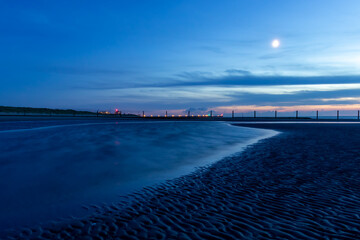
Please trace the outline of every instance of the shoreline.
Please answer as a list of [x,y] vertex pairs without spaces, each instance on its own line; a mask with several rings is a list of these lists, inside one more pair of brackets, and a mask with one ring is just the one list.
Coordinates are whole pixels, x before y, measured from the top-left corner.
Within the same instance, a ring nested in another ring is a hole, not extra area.
[[[211,123],[204,125],[206,123],[197,123],[192,127],[209,126],[223,126],[222,130],[228,128],[228,131],[240,133],[243,137],[238,139],[238,142],[234,142],[233,144],[225,144],[221,147],[217,147],[217,151],[209,149],[213,153],[203,152],[208,155],[193,159],[194,163],[189,162],[175,169],[168,169],[166,176],[168,177],[162,177],[161,180],[154,180],[146,184],[140,184],[141,180],[130,185],[126,183],[122,188],[118,188],[114,193],[112,198],[103,199],[102,201],[92,201],[80,203],[77,209],[73,209],[70,214],[66,215],[56,216],[43,221],[32,224],[28,223],[16,226],[5,227],[0,230],[0,234],[6,232],[11,228],[14,232],[25,227],[28,228],[36,227],[38,225],[48,225],[45,223],[59,219],[63,219],[65,221],[71,217],[82,218],[92,215],[99,206],[106,205],[108,203],[116,202],[119,198],[139,191],[144,187],[151,187],[153,188],[161,183],[170,181],[179,177],[186,176],[197,170],[199,168],[205,168],[224,158],[225,157],[237,154],[242,151],[248,146],[253,144],[263,139],[271,137],[279,133],[271,130],[250,130],[247,128],[242,129],[227,123]],[[77,126],[105,124],[115,124],[115,122],[98,122],[94,123],[84,123],[72,125],[58,125],[25,129],[3,130],[0,133],[19,133],[31,131],[41,131],[54,128],[72,127]],[[156,122],[136,121],[127,122],[127,123],[134,124],[142,123],[149,124],[155,123]],[[124,193],[117,192],[119,189],[125,191]],[[206,127],[207,131],[212,131],[208,127]],[[164,124],[169,124],[166,122],[160,122]],[[118,124],[126,123],[124,122],[119,122]],[[190,122],[182,122],[186,124]],[[94,208],[90,206],[98,206]],[[227,141],[231,139],[230,137]]]
[[150,117],[149,116],[143,117],[140,116],[122,117],[116,115],[104,116],[75,115],[77,116],[69,115],[60,115],[56,116],[44,115],[0,115],[0,122],[4,122],[7,121],[11,122],[20,121],[38,121],[69,120],[85,120],[102,121],[106,120],[111,121],[153,121],[158,122],[181,121],[187,122],[190,121],[205,122],[210,121],[237,122],[244,123],[248,122],[257,123],[266,122],[270,123],[293,122],[329,122],[333,123],[340,122],[360,122],[360,119],[355,116],[342,116],[338,119],[334,116],[322,116],[317,119],[314,117],[276,117],[278,118],[270,117],[233,117],[235,118],[229,117],[178,117],[179,116],[170,117],[158,116]]
[[28,228],[16,237],[24,238],[41,237],[46,239],[61,238],[76,239],[90,237],[142,239],[152,238],[161,239],[169,238],[194,239],[214,238],[243,239],[251,238],[262,239],[280,238],[293,239],[330,238],[353,239],[360,237],[360,207],[358,203],[360,199],[360,144],[357,140],[360,136],[360,126],[355,124],[267,124],[235,124],[239,126],[267,129],[283,132],[274,137],[262,140],[248,147],[240,153],[223,159],[209,166],[201,168],[189,175],[174,179],[154,187],[146,187],[141,191],[130,196],[134,199],[129,203],[122,203],[105,207],[92,217],[59,224],[33,231]]
[[[148,122],[144,121],[120,122],[99,121],[94,123],[80,122],[76,124],[72,122],[57,121],[56,123],[27,123],[1,124],[0,128],[1,146],[2,151],[1,162],[6,164],[7,159],[17,160],[7,165],[8,171],[4,171],[6,165],[1,168],[2,183],[8,182],[3,188],[4,196],[1,200],[1,209],[2,215],[0,219],[1,227],[0,232],[10,228],[19,229],[25,226],[30,227],[61,218],[65,219],[73,216],[78,218],[91,215],[91,207],[88,212],[84,207],[106,203],[116,202],[119,196],[131,193],[145,186],[150,186],[191,173],[199,167],[206,166],[242,150],[246,146],[253,143],[261,138],[269,137],[275,132],[268,130],[260,130],[245,128],[239,128],[223,122]],[[25,154],[12,154],[12,149],[24,149]],[[97,139],[97,145],[93,147],[94,139],[101,130],[103,136]],[[110,146],[114,153],[104,154],[103,150]],[[73,139],[81,140],[81,144],[77,145],[81,155],[72,146],[76,145],[78,141]],[[41,152],[32,146],[31,142],[37,142]],[[29,158],[26,150],[39,157]],[[50,192],[46,189],[56,188]],[[85,150],[93,153],[85,154]],[[58,172],[59,165],[62,173]],[[102,153],[98,157],[94,154]],[[97,183],[95,188],[92,183]],[[13,130],[1,130],[7,128]],[[45,136],[55,136],[49,138]],[[15,146],[10,148],[6,146]]]

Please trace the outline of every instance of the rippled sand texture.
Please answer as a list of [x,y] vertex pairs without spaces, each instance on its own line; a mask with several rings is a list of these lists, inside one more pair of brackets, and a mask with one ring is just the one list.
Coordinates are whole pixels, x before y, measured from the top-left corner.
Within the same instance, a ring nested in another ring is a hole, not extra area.
[[90,218],[55,225],[50,228],[27,229],[22,232],[21,238],[38,237],[52,239],[62,238],[67,239],[360,239],[360,125],[308,124],[277,124],[273,125],[265,124],[257,127],[279,130],[284,133],[273,138],[262,141],[250,147],[238,156],[227,158],[207,168],[201,169],[193,174],[166,183],[156,188],[149,188],[135,195],[131,204],[124,203],[99,209],[99,214]]

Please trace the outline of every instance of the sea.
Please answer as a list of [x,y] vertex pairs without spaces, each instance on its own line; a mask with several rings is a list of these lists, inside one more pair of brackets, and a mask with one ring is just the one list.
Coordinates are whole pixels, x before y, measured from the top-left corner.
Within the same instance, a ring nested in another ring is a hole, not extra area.
[[86,206],[116,203],[124,196],[148,186],[153,186],[190,173],[201,167],[207,166],[226,157],[240,152],[246,147],[262,139],[277,135],[275,131],[232,126],[231,123],[221,122],[159,121],[57,120],[52,119],[39,121],[0,121],[0,231],[25,227],[32,227],[52,221],[61,221],[68,218],[81,217],[91,214]]

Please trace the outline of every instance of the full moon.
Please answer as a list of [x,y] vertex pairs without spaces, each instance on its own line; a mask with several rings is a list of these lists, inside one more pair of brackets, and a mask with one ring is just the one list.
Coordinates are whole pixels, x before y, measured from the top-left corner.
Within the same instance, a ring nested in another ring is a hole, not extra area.
[[280,41],[278,39],[274,39],[272,42],[272,47],[274,48],[278,48],[280,45]]

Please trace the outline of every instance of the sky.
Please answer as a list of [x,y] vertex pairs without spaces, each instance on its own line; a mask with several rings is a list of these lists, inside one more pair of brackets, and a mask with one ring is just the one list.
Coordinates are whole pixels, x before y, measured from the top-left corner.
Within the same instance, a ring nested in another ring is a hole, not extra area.
[[[210,112],[230,114],[233,109],[239,114],[256,110],[261,113],[302,111],[311,114],[316,110],[332,112],[338,110],[351,115],[360,108],[360,13],[360,0],[308,0],[300,1],[278,0],[182,0],[170,0],[66,1],[11,1],[1,0],[0,17],[0,105],[11,106],[66,108],[81,110],[110,110],[119,109],[124,112],[162,114],[167,109],[169,113],[180,114],[191,110],[194,114]],[[274,39],[281,41],[279,48],[273,48],[271,44]]]

